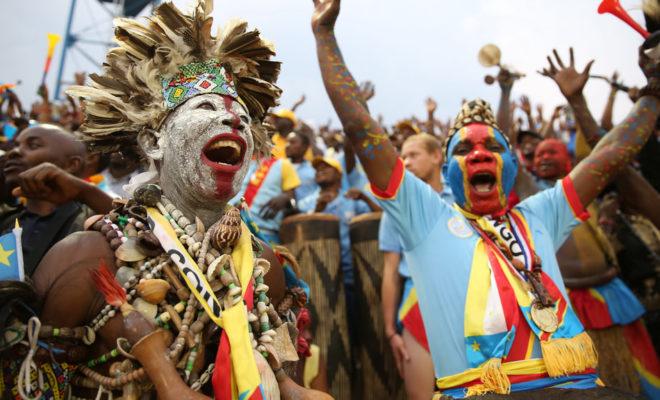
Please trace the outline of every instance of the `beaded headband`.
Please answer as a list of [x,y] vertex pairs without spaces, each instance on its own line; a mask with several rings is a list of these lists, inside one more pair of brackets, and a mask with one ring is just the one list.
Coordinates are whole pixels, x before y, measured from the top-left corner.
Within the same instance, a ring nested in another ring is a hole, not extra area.
[[[479,98],[463,103],[462,107],[455,119],[450,133],[445,140],[444,149],[445,154],[447,155],[449,144],[454,135],[460,131],[460,129],[470,124],[477,123],[488,125],[501,133],[502,132],[497,123],[489,103]],[[511,148],[509,141],[505,134],[501,134],[509,147]]]
[[173,109],[190,98],[200,94],[206,94],[213,93],[230,96],[240,103],[247,109],[244,103],[239,97],[232,78],[218,61],[213,59],[203,62],[198,62],[192,63],[179,67],[179,73],[170,78],[162,78],[162,89],[165,106],[169,109]]
[[82,98],[84,118],[80,131],[84,140],[99,150],[111,152],[124,148],[137,146],[137,137],[140,132],[159,129],[171,111],[193,96],[209,93],[215,93],[231,96],[242,104],[252,119],[251,130],[254,137],[255,154],[269,155],[271,142],[262,122],[269,108],[277,105],[281,90],[275,84],[281,64],[271,59],[275,52],[272,44],[262,38],[257,30],[248,30],[247,21],[232,20],[214,36],[211,32],[213,0],[195,0],[192,12],[184,13],[171,2],[162,2],[145,21],[123,18],[115,19],[115,40],[119,46],[108,50],[101,74],[90,74],[91,86],[72,86],[66,92],[73,97]]

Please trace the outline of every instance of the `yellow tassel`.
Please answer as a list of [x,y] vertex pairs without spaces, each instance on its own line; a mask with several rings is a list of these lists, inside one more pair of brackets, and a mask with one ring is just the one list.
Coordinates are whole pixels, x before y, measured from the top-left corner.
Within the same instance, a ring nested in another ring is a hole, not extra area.
[[550,377],[565,376],[574,373],[581,372],[589,368],[596,368],[598,363],[597,354],[595,347],[591,339],[586,332],[584,332],[572,338],[567,338],[553,339],[546,341],[541,341],[541,348],[544,362],[547,370]]
[[465,397],[478,396],[489,393],[492,391],[488,389],[482,384],[477,384],[472,386],[467,389]]
[[503,371],[501,365],[501,358],[490,358],[482,367],[481,380],[485,387],[491,391],[500,394],[506,394],[510,393],[510,382],[508,376]]

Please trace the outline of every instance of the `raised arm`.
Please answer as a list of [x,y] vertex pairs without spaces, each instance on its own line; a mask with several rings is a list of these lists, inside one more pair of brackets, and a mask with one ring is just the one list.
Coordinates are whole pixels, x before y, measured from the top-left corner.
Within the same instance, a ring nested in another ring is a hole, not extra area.
[[515,144],[516,136],[513,127],[513,115],[510,97],[514,81],[514,78],[510,72],[504,68],[500,68],[497,78],[501,91],[499,104],[496,117],[497,123],[504,134],[508,137],[510,142]]
[[583,94],[583,90],[589,78],[589,72],[594,60],[589,61],[581,73],[576,70],[575,66],[573,48],[569,50],[570,58],[568,67],[566,67],[556,50],[552,50],[559,68],[556,67],[551,57],[547,56],[549,67],[538,72],[553,79],[572,108],[577,122],[580,127],[587,142],[590,146],[594,147],[600,138],[598,125],[588,108],[586,100]]
[[541,137],[546,138],[552,138],[556,137],[556,132],[554,131],[554,127],[555,121],[559,118],[563,105],[558,105],[560,106],[556,106],[549,120],[544,122],[540,133]]
[[426,125],[426,132],[431,135],[435,136],[435,131],[434,127],[435,123],[435,119],[434,114],[437,108],[437,104],[433,98],[429,97],[426,101],[427,118]]
[[353,144],[354,148],[371,183],[379,189],[386,190],[397,159],[397,154],[383,129],[370,115],[361,98],[359,87],[345,64],[334,34],[334,26],[340,9],[340,0],[314,0],[315,10],[312,19],[312,28],[316,41],[318,58],[322,76],[326,91],[343,126],[344,131]]
[[604,129],[609,131],[613,126],[612,119],[614,103],[618,90],[615,84],[618,78],[618,73],[615,71],[611,79],[611,88],[606,105],[601,118],[601,127]]
[[521,110],[525,113],[528,125],[528,130],[533,132],[537,132],[536,125],[534,119],[532,115],[532,108],[530,100],[527,96],[523,95],[520,99],[520,106]]
[[[640,49],[639,64],[647,78],[648,84],[646,88],[642,89],[642,94],[624,121],[615,127],[605,136],[598,143],[590,155],[577,165],[570,174],[578,196],[582,204],[586,205],[590,203],[617,174],[622,171],[641,149],[655,129],[656,121],[660,113],[660,71],[658,67],[658,61],[651,60],[643,53],[644,45]],[[645,44],[649,43],[653,39],[657,39],[658,35],[653,35]]]

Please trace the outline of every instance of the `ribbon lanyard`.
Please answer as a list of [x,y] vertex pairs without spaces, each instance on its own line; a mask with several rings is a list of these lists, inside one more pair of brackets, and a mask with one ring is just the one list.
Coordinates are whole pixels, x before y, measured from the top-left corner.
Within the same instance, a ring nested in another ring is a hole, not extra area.
[[187,286],[191,291],[215,324],[222,327],[222,319],[221,306],[205,276],[196,263],[178,239],[174,230],[166,219],[160,213],[156,208],[147,207],[148,219],[148,224],[163,248],[176,265]]

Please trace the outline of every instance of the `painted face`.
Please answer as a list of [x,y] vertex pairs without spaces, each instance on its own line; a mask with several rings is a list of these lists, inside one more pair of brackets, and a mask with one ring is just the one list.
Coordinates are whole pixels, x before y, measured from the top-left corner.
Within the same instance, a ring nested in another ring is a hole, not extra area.
[[242,105],[230,97],[217,94],[205,94],[193,97],[178,107],[167,118],[161,129],[158,143],[162,156],[160,163],[160,180],[165,192],[175,191],[199,202],[218,201],[227,201],[238,191],[247,171],[254,147],[250,126],[250,117]]
[[557,139],[546,139],[537,146],[534,159],[534,170],[537,176],[543,179],[555,180],[562,178],[570,172],[572,166],[571,159],[565,144]]
[[507,205],[507,198],[513,186],[517,172],[517,159],[509,148],[506,141],[500,132],[486,125],[474,123],[464,127],[452,137],[448,147],[448,160],[443,166],[443,173],[445,180],[451,187],[457,204],[469,212],[480,215],[496,214],[505,210]]

